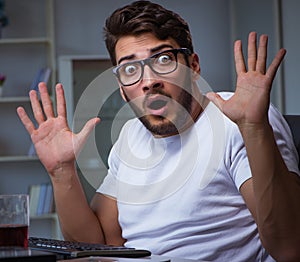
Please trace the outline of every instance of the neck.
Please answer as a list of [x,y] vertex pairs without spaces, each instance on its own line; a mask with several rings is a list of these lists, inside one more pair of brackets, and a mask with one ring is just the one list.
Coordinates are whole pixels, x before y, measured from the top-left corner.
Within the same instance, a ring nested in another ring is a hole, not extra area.
[[191,116],[181,130],[179,130],[179,133],[181,133],[188,129],[189,128],[196,122],[206,106],[209,102],[208,99],[199,92],[196,92],[196,97],[194,94],[193,96],[192,105]]

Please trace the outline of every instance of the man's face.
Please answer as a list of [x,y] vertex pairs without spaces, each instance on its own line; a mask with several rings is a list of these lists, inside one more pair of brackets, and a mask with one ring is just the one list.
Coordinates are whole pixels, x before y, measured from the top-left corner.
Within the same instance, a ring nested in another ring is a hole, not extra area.
[[[154,72],[148,65],[144,66],[143,77],[135,84],[128,86],[124,86],[120,83],[121,92],[124,98],[130,105],[136,114],[148,130],[157,136],[169,136],[178,133],[178,130],[181,130],[191,118],[193,111],[191,91],[191,73],[190,69],[186,67],[186,61],[183,53],[177,53],[178,66],[175,71],[168,74],[161,75]],[[133,61],[146,59],[155,54],[167,50],[180,48],[174,39],[161,40],[157,39],[153,34],[147,33],[139,36],[126,36],[119,39],[115,48],[117,64],[120,65]],[[196,62],[192,61],[194,54],[188,57],[194,67]],[[197,58],[196,63],[199,66]]]

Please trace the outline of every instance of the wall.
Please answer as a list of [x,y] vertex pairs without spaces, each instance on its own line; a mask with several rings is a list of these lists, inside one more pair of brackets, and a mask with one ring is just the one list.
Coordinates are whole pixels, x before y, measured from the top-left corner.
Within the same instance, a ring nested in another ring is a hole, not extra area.
[[[170,1],[156,0],[156,2],[179,13],[189,22],[193,37],[195,48],[200,57],[202,77],[206,80],[215,91],[224,90],[234,90],[235,71],[233,64],[233,55],[232,50],[234,41],[239,38],[246,42],[248,33],[254,29],[260,34],[265,33],[269,35],[269,59],[274,56],[278,49],[283,46],[289,51],[281,67],[275,80],[272,95],[272,102],[284,113],[296,114],[300,112],[297,102],[300,97],[300,90],[297,86],[299,79],[299,60],[300,52],[298,48],[300,40],[299,27],[295,26],[299,23],[300,0],[266,0],[262,1],[258,0],[174,0]],[[63,55],[86,54],[107,54],[102,37],[102,29],[106,17],[115,9],[133,1],[119,0],[110,1],[88,0],[56,0],[56,24],[57,56]],[[279,11],[278,7],[282,6]]]
[[287,49],[287,53],[283,68],[284,72],[284,91],[285,97],[284,97],[286,112],[290,114],[300,114],[300,108],[299,104],[300,96],[300,89],[299,85],[300,81],[300,49],[299,51],[300,43],[300,26],[299,28],[300,20],[299,12],[300,10],[300,1],[296,0],[286,0],[282,2],[282,26],[283,46]]
[[[229,62],[231,58],[228,51],[231,46],[228,23],[229,11],[228,1],[220,0],[200,0],[196,1],[192,0],[157,1],[156,2],[179,13],[189,22],[191,31],[192,31],[195,50],[200,56],[202,75],[215,90],[232,89]],[[92,0],[56,0],[56,6],[55,10],[56,16],[56,22],[57,56],[63,55],[88,54],[107,54],[102,35],[102,30],[106,17],[117,8],[131,2],[123,0],[106,1]]]
[[[267,34],[269,38],[268,49],[268,55],[267,64],[270,64],[278,49],[280,44],[279,41],[281,33],[277,25],[278,21],[278,17],[276,12],[277,2],[279,1],[267,0],[262,1],[258,0],[254,0],[250,1],[246,0],[231,0],[231,17],[230,15],[231,23],[232,40],[241,39],[243,43],[243,50],[245,54],[245,59],[247,59],[247,40],[249,32],[254,31],[258,33],[258,39],[261,34]],[[272,101],[280,110],[283,110],[282,92],[281,85],[282,87],[281,79],[282,67],[281,67],[273,84],[272,93],[271,95]],[[232,70],[233,74],[235,73],[235,69],[233,65]]]
[[[234,90],[235,70],[234,72],[232,47],[235,39],[240,38],[245,42],[250,30],[255,30],[261,33],[267,33],[270,37],[269,44],[270,48],[269,53],[270,57],[274,55],[280,46],[284,46],[288,51],[283,65],[280,69],[281,76],[276,78],[272,95],[272,101],[282,112],[292,114],[300,114],[300,109],[297,104],[300,97],[300,88],[298,88],[300,51],[298,50],[300,39],[299,17],[300,1],[296,0],[202,0],[167,0],[154,1],[180,13],[189,23],[193,36],[195,48],[200,57],[202,78],[203,76],[215,91],[222,90]],[[107,54],[102,37],[102,29],[106,17],[116,8],[131,2],[127,0],[102,1],[98,0],[54,0],[55,4],[56,48],[57,57],[64,55],[85,55],[90,54],[95,55]],[[9,33],[17,32],[20,36],[19,30],[13,30],[16,26],[14,22],[21,18],[24,22],[21,36],[30,36],[41,35],[45,27],[42,1],[38,4],[32,0],[27,0],[25,5],[22,1],[14,0],[9,0],[6,7],[14,12],[9,13],[10,24],[3,32],[3,37],[15,37]],[[24,86],[24,82],[20,82],[21,75],[25,75],[33,77],[39,67],[29,66],[24,68],[23,64],[13,63],[9,65],[0,65],[3,72],[7,66],[14,67],[20,77],[7,79],[7,85]],[[2,60],[9,54],[10,49],[3,46],[1,53]],[[29,64],[38,65],[44,63],[38,61]],[[28,54],[37,51],[28,49]],[[25,86],[30,86],[31,83],[29,79]],[[281,8],[277,11],[278,3]],[[19,8],[12,8],[17,4]],[[14,95],[12,92],[6,95]],[[26,21],[31,22],[26,25]],[[23,59],[29,61],[32,59]]]
[[269,35],[268,65],[281,47],[287,48],[287,54],[277,73],[273,86],[272,95],[272,102],[279,108],[282,113],[289,114],[300,114],[300,108],[297,103],[300,97],[300,88],[298,88],[300,67],[299,61],[300,55],[299,47],[300,45],[300,36],[299,19],[300,1],[296,0],[266,0],[262,1],[258,0],[231,0],[231,13],[232,37],[242,39],[245,43],[249,31],[256,31],[261,34],[264,33]]

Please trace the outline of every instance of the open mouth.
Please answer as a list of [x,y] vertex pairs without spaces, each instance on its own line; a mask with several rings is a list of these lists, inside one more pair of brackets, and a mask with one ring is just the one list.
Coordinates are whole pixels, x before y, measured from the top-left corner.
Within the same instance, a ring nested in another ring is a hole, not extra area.
[[168,101],[162,100],[156,100],[152,102],[148,105],[148,108],[155,110],[161,109],[162,107],[166,106],[167,102]]
[[159,95],[151,95],[153,96],[149,96],[146,101],[146,107],[149,111],[150,114],[158,115],[162,115],[166,112],[167,108],[167,105],[169,101],[169,98],[165,96]]

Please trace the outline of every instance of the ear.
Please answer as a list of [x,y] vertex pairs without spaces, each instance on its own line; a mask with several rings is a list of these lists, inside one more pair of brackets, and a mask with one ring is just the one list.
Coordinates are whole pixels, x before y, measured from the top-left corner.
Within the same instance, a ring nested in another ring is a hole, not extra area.
[[190,58],[191,59],[190,64],[190,66],[193,71],[193,73],[194,79],[198,79],[200,75],[201,70],[200,67],[200,63],[198,55],[195,53],[193,53]]

